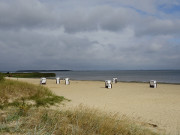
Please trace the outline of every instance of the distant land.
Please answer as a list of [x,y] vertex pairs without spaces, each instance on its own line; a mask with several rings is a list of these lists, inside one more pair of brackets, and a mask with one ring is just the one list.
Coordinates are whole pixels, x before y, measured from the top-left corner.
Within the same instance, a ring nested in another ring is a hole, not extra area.
[[69,71],[73,71],[71,70],[19,70],[15,72],[60,72]]

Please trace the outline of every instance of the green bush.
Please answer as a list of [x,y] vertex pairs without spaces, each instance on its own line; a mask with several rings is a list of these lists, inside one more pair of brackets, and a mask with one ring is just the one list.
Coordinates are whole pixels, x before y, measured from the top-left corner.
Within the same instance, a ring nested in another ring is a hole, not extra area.
[[47,77],[54,77],[57,75],[54,73],[42,73],[34,72],[32,73],[7,73],[6,76],[11,77],[25,78],[34,78]]

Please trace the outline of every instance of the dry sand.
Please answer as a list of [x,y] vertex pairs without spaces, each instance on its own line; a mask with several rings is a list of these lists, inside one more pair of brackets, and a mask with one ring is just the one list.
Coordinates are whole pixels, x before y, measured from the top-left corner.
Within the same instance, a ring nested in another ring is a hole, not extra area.
[[[112,112],[116,112],[122,115],[125,115],[138,121],[142,121],[147,124],[147,123],[157,125],[157,129],[167,133],[174,134],[172,135],[180,134],[180,85],[170,84],[158,84],[158,88],[149,88],[149,83],[130,83],[118,82],[117,84],[113,84],[113,89],[108,89],[104,88],[104,82],[98,81],[71,81],[70,85],[65,85],[63,80],[60,84],[55,84],[55,80],[47,80],[47,85],[44,85],[51,89],[54,93],[58,95],[63,96],[71,100],[71,102],[66,103],[66,107],[74,107],[80,104],[86,105],[90,107],[94,107],[104,111]],[[26,81],[35,84],[39,84],[40,79],[17,79],[19,80]]]

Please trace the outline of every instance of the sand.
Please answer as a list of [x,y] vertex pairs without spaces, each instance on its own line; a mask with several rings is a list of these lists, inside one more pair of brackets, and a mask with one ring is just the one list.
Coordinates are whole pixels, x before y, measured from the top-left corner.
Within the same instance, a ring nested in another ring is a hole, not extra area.
[[[55,80],[47,80],[47,84],[45,86],[51,89],[54,93],[58,95],[63,96],[71,100],[72,101],[65,104],[68,107],[73,107],[77,106],[81,104],[91,107],[97,108],[103,111],[112,112],[116,112],[121,115],[125,115],[138,121],[144,122],[146,124],[153,125],[158,127],[153,127],[163,132],[169,133],[174,135],[176,134],[180,134],[180,85],[172,84],[158,84],[158,88],[150,88],[148,83],[132,83],[118,82],[117,84],[113,84],[113,88],[111,89],[104,88],[105,83],[100,81],[71,81],[69,85],[65,85],[63,80],[60,84],[55,84]],[[40,79],[19,79],[17,80],[26,81],[35,84],[39,84]]]

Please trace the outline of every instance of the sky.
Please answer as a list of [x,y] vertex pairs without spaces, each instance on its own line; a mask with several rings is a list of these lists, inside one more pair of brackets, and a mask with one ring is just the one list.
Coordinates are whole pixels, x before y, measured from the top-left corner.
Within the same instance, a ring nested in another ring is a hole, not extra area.
[[180,69],[180,0],[0,0],[0,71],[32,70],[56,70],[68,69],[73,70],[126,70],[173,69]]

